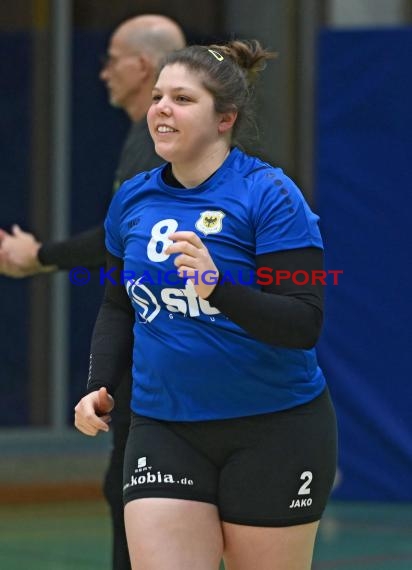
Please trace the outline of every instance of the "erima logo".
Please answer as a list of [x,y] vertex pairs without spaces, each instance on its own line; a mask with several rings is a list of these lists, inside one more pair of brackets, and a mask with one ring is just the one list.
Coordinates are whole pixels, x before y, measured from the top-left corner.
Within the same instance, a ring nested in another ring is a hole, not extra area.
[[145,467],[147,464],[147,457],[140,457],[142,458],[138,458],[138,462],[137,467],[140,468]]
[[[184,289],[178,288],[166,288],[162,289],[160,294],[161,300],[165,305],[166,309],[169,313],[179,313],[191,317],[197,317],[201,315],[215,315],[221,313],[218,309],[211,307],[208,301],[203,299],[198,296],[192,282],[188,279]],[[138,307],[138,321],[144,324],[151,322],[159,314],[161,307],[157,299],[150,289],[140,282],[141,278],[137,280],[132,280],[127,282],[126,287],[127,292],[134,305]]]
[[133,219],[132,220],[128,222],[128,228],[130,229],[138,225],[140,221],[140,217]]

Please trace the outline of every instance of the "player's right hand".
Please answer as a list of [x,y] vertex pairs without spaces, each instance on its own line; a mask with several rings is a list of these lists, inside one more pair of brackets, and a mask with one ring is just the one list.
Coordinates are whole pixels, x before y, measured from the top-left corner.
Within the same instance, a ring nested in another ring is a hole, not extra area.
[[90,436],[96,436],[99,431],[109,431],[108,423],[111,419],[110,413],[114,406],[114,401],[111,395],[107,391],[104,387],[96,391],[89,393],[80,400],[74,409],[75,411],[75,417],[74,424],[77,429],[83,433]]

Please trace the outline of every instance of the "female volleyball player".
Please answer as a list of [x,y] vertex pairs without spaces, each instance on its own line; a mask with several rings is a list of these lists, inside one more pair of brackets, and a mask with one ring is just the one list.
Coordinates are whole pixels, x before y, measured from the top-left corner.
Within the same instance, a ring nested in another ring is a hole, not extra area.
[[[336,457],[336,429],[334,412],[314,348],[322,322],[322,290],[316,282],[299,285],[288,279],[269,279],[280,271],[310,271],[322,269],[322,243],[316,220],[296,186],[281,170],[248,155],[235,145],[241,123],[248,118],[252,81],[270,56],[257,42],[234,41],[225,46],[193,46],[167,56],[159,73],[148,115],[149,127],[157,152],[168,164],[125,182],[113,199],[106,221],[106,244],[109,254],[106,293],[93,333],[88,393],[76,407],[76,427],[89,436],[107,428],[113,392],[124,368],[133,366],[132,419],[125,459],[124,490],[126,531],[133,569],[216,570],[223,555],[227,570],[309,570],[316,532],[334,480]],[[258,271],[253,282],[241,281],[238,276]],[[263,267],[266,279],[258,278]]]

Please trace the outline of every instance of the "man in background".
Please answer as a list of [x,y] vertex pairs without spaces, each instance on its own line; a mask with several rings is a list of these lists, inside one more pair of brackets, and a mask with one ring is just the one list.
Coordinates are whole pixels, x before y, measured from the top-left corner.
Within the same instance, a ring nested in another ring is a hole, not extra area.
[[[114,181],[114,192],[124,180],[144,171],[157,167],[163,161],[155,154],[153,143],[146,124],[146,113],[150,105],[157,66],[160,59],[169,52],[185,47],[184,33],[172,19],[158,15],[141,15],[123,22],[112,34],[105,63],[100,75],[108,90],[110,103],[126,112],[132,123],[122,149]],[[91,269],[103,265],[105,261],[104,231],[103,224],[61,241],[41,243],[31,234],[14,225],[10,233],[0,228],[0,274],[15,278],[31,276],[40,273],[71,269],[79,266]],[[124,527],[122,490],[123,484],[123,459],[130,418],[131,373],[123,381],[115,395],[116,406],[112,418],[113,446],[104,484],[104,494],[110,506],[113,530],[113,570],[131,570]]]

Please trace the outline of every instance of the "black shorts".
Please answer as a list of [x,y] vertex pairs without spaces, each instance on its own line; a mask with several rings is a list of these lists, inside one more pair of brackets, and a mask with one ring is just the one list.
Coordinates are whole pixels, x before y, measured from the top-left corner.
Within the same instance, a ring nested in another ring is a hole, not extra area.
[[133,414],[125,456],[124,475],[124,503],[140,498],[157,497],[193,500],[207,502],[217,505],[221,520],[232,523],[259,526],[284,526],[307,523],[319,520],[325,507],[333,484],[336,466],[337,441],[335,413],[327,389],[320,396],[308,403],[286,411],[234,419],[193,422],[177,422],[161,421]]

